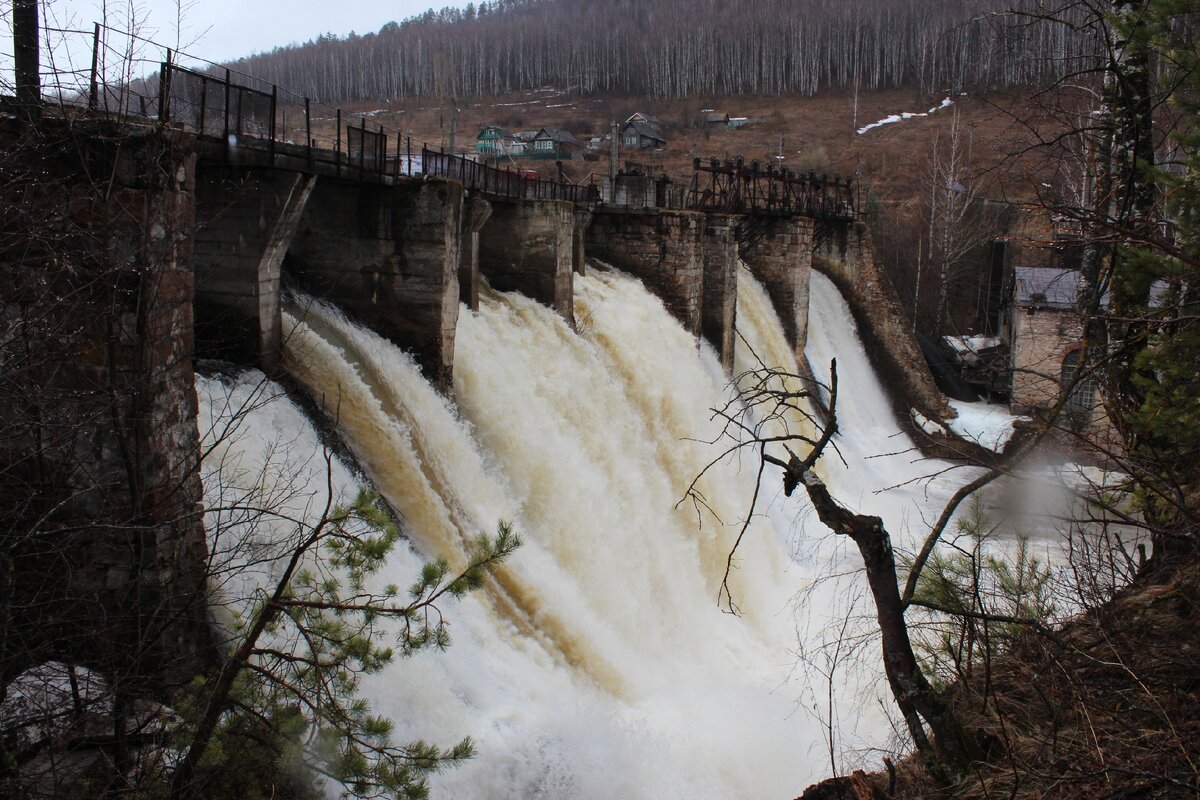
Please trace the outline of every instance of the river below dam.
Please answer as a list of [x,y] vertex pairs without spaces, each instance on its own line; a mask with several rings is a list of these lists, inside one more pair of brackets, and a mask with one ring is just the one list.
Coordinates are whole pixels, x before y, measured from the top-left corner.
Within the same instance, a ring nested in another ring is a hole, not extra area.
[[[228,510],[230,497],[269,499],[294,518],[318,515],[332,487],[335,502],[347,503],[368,482],[399,515],[405,536],[377,580],[408,586],[426,559],[441,557],[461,565],[471,541],[508,520],[526,542],[481,591],[442,606],[454,640],[450,648],[396,660],[361,686],[373,710],[394,720],[396,741],[420,738],[449,745],[467,734],[476,740],[478,756],[431,779],[435,798],[788,798],[821,776],[855,766],[891,740],[890,701],[882,681],[870,603],[854,546],[821,526],[801,492],[784,498],[778,470],[764,469],[758,501],[729,573],[734,615],[719,593],[731,549],[749,512],[760,467],[752,447],[720,459],[723,420],[712,413],[730,401],[732,389],[712,350],[689,335],[637,280],[602,266],[575,280],[576,332],[551,310],[519,295],[485,291],[478,313],[463,309],[457,329],[453,402],[436,392],[407,354],[320,301],[294,295],[285,311],[285,368],[332,419],[354,459],[326,458],[317,429],[295,401],[257,372],[198,378],[208,531],[217,553],[286,539],[289,523],[246,518]],[[949,495],[973,473],[922,458],[900,426],[862,348],[845,303],[827,278],[813,273],[808,359],[821,380],[836,356],[840,383],[838,450],[820,468],[834,494],[860,511],[884,516],[899,549],[912,549]],[[762,287],[743,268],[739,276],[737,373],[761,363],[797,372],[796,361]],[[234,607],[271,578],[270,559],[235,559],[213,596]],[[780,423],[799,431],[808,423],[798,418]]]

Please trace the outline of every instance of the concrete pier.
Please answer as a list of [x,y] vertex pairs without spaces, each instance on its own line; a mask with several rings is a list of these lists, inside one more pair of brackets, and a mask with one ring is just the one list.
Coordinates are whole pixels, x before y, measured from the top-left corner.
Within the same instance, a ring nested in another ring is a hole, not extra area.
[[258,365],[271,374],[279,369],[282,344],[280,298],[282,264],[317,178],[280,170],[215,167],[202,169],[197,179],[197,225],[193,241],[194,255],[197,353],[204,357]]
[[701,234],[705,221],[704,215],[694,211],[631,210],[596,210],[587,234],[587,250],[593,256],[640,278],[649,290],[661,299],[668,310],[693,335],[700,336],[704,273]]
[[733,365],[736,327],[738,250],[736,237],[738,218],[732,215],[706,214],[701,239],[703,264],[701,333],[717,352],[727,373],[732,371]]
[[813,221],[806,218],[794,217],[773,221],[760,240],[744,254],[743,258],[751,272],[764,286],[780,318],[785,333],[800,364],[804,365],[804,351],[807,339],[809,282],[813,241]]
[[313,294],[328,300],[413,355],[428,377],[443,391],[451,389],[455,332],[459,310],[460,234],[463,220],[464,192],[460,183],[442,180],[399,179],[395,185],[364,185],[322,177],[312,192],[286,258],[285,269]]
[[551,307],[574,327],[573,300],[573,275],[575,252],[574,225],[575,213],[573,204],[564,201],[521,199],[493,202],[491,215],[479,233],[479,269],[492,287],[501,291],[516,291]]
[[206,590],[207,546],[200,513],[199,446],[193,360],[193,281],[191,260],[195,206],[194,151],[187,135],[160,128],[44,118],[35,137],[25,137],[8,121],[0,120],[0,142],[9,160],[24,167],[0,187],[11,235],[23,237],[22,247],[9,247],[0,278],[6,313],[5,391],[0,392],[0,474],[0,512],[6,521],[6,557],[21,568],[6,573],[4,637],[0,644],[0,673],[6,680],[28,667],[51,659],[87,666],[118,679],[128,696],[157,696],[185,684],[206,665],[210,646]]

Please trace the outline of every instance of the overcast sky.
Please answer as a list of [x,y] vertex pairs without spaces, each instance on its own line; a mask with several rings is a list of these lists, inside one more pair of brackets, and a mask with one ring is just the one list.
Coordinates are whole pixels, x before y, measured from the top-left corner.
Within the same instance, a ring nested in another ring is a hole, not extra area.
[[[467,0],[355,0],[348,2],[329,0],[183,0],[182,40],[186,53],[214,61],[228,60],[289,43],[306,41],[326,32],[342,36],[352,31],[362,33],[378,31],[385,23],[404,19],[432,7],[465,6]],[[130,7],[134,8],[141,35],[166,45],[176,44],[176,18],[181,3],[172,0],[43,0],[42,21],[45,26],[90,30],[93,23],[107,17],[115,27],[124,27]],[[11,61],[11,0],[0,0],[0,64]]]

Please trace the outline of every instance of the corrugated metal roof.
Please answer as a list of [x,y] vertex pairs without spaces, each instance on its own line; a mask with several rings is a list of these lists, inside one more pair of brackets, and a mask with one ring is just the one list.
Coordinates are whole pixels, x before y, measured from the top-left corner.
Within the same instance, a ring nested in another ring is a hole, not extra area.
[[[1070,269],[1031,267],[1019,267],[1014,267],[1015,302],[1017,306],[1071,310],[1076,309],[1080,280],[1079,271]],[[1168,284],[1160,278],[1149,287],[1148,308],[1160,308],[1164,306],[1168,293]],[[1109,306],[1110,298],[1107,291],[1100,301],[1100,307],[1106,310]]]
[[1062,309],[1070,310],[1075,308],[1077,299],[1080,277],[1078,271],[1058,268],[1026,267],[1016,266],[1014,270],[1015,300],[1018,306]]

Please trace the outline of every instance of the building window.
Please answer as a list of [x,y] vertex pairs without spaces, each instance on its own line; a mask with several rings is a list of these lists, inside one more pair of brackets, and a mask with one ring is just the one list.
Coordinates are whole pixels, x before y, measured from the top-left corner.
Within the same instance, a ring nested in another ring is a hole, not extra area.
[[636,136],[631,136],[626,138],[625,142],[627,146],[635,146],[638,144],[638,140]]
[[[1081,378],[1070,390],[1066,400],[1065,409],[1068,413],[1082,414],[1088,413],[1093,409],[1096,390],[1096,383],[1093,377],[1087,376]],[[1077,349],[1068,353],[1063,359],[1060,384],[1065,392],[1070,387],[1078,371],[1081,354],[1081,350]]]

